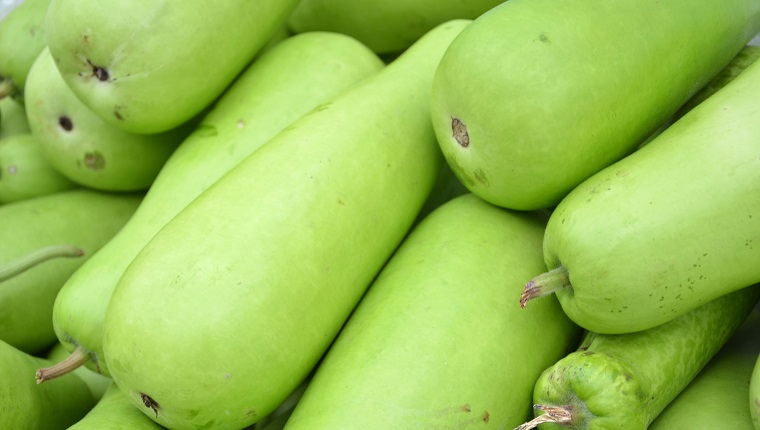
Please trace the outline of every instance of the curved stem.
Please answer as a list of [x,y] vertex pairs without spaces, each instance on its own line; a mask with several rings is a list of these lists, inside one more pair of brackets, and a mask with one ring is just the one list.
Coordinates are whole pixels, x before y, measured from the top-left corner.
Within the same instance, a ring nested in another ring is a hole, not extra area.
[[571,425],[573,421],[573,418],[570,406],[560,406],[538,405],[534,405],[534,408],[544,411],[545,413],[519,426],[514,430],[528,430],[536,428],[539,425],[545,423],[550,423],[562,425]]
[[562,264],[556,268],[548,272],[543,273],[530,280],[524,287],[523,291],[520,298],[520,305],[523,309],[529,300],[548,295],[555,292],[560,289],[571,286],[569,279],[569,272]]
[[51,245],[36,250],[24,256],[18,258],[7,263],[0,265],[0,282],[7,280],[43,262],[53,258],[62,257],[78,257],[83,255],[84,251],[80,248],[69,245]]
[[82,347],[78,346],[74,350],[67,358],[60,362],[49,367],[37,370],[36,375],[36,380],[37,384],[65,375],[75,370],[90,361],[89,355]]

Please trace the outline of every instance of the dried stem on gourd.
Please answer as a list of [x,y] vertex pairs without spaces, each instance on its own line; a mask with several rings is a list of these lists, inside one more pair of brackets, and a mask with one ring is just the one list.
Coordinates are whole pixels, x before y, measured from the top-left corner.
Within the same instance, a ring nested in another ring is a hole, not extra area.
[[573,418],[570,406],[560,406],[538,405],[534,405],[534,408],[544,411],[544,413],[536,418],[517,427],[515,430],[527,430],[534,429],[539,425],[545,423],[551,423],[563,425],[569,425],[573,423]]
[[556,268],[548,272],[543,273],[530,280],[524,287],[523,291],[520,298],[520,305],[523,309],[529,300],[548,295],[553,293],[560,289],[571,286],[569,279],[569,271],[561,265]]
[[88,362],[90,358],[86,351],[81,347],[77,347],[66,359],[52,366],[37,370],[36,375],[36,380],[37,384],[54,379],[72,372]]

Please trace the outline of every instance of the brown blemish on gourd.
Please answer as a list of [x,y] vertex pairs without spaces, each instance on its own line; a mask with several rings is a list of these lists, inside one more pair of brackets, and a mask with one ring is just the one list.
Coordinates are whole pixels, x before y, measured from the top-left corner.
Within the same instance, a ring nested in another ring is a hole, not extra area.
[[105,165],[105,160],[102,154],[97,151],[89,152],[85,153],[84,159],[84,163],[87,168],[94,170],[102,170]]
[[469,146],[470,142],[468,131],[466,124],[456,117],[452,117],[452,121],[451,123],[453,136],[457,142],[461,147],[466,148]]
[[487,424],[488,423],[490,419],[490,415],[488,411],[484,411],[481,416],[482,421]]
[[155,412],[156,416],[157,419],[158,417],[158,410],[160,406],[159,405],[156,401],[146,394],[144,393],[140,393],[141,400],[145,406],[151,409]]
[[108,81],[110,78],[110,76],[107,69],[103,67],[94,64],[87,58],[87,64],[91,67],[92,71],[92,76],[96,77],[99,81],[104,82]]
[[466,404],[461,407],[461,410],[468,413],[471,412],[471,406],[468,404]]
[[120,121],[121,121],[124,119],[121,113],[120,114],[121,106],[115,106],[113,113],[116,119]]

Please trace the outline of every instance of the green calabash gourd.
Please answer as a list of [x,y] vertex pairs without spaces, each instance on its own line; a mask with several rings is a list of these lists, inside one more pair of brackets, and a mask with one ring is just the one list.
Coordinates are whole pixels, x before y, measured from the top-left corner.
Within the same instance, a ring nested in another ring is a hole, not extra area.
[[432,120],[442,151],[459,178],[475,194],[496,205],[523,210],[553,207],[583,180],[630,153],[727,64],[760,29],[760,3],[756,0],[717,0],[693,1],[625,0],[609,2],[590,0],[509,0],[482,15],[452,43],[443,58],[434,81],[431,99]]
[[602,333],[623,333],[647,329],[668,321],[720,296],[760,281],[760,176],[760,105],[756,102],[760,91],[760,63],[755,62],[731,82],[697,106],[643,148],[596,174],[574,189],[554,210],[548,223],[544,243],[545,260],[549,271],[529,281],[520,300],[523,305],[529,300],[555,291],[566,314],[585,329]]
[[312,32],[291,37],[282,41],[248,67],[200,122],[198,128],[186,138],[167,161],[134,215],[120,231],[86,263],[70,277],[59,293],[54,308],[53,321],[58,338],[72,351],[79,350],[80,360],[74,360],[74,365],[87,361],[89,367],[104,374],[109,374],[102,350],[102,327],[110,297],[124,271],[138,253],[158,231],[197,196],[242,160],[299,117],[365,78],[379,71],[384,65],[375,54],[353,38],[335,33]]
[[[103,396],[98,402],[85,416],[68,428],[68,430],[159,430],[164,428],[147,417],[131,404],[128,398],[118,387],[115,383],[111,382],[108,386]],[[57,380],[54,384],[45,384],[45,386],[58,384]]]
[[55,168],[72,181],[87,187],[107,191],[140,191],[148,188],[168,158],[180,143],[191,131],[192,123],[159,134],[137,134],[125,131],[104,121],[79,100],[60,75],[48,48],[42,51],[30,70],[25,91],[26,113],[32,132],[41,142],[44,155]]
[[0,99],[0,139],[16,134],[27,133],[31,132],[31,130],[26,117],[24,106],[14,99],[8,97]]
[[292,31],[299,33],[310,31],[328,31],[346,34],[357,39],[379,54],[385,54],[401,52],[410,46],[425,33],[439,24],[452,19],[474,19],[505,0],[471,0],[467,1],[445,0],[372,0],[359,2],[348,0],[301,0],[287,19],[287,24]]
[[754,311],[728,342],[697,376],[663,411],[647,429],[652,430],[711,430],[720,429],[743,430],[754,430],[750,411],[747,407],[750,380],[756,360],[760,351],[760,312]]
[[76,188],[79,186],[64,176],[49,163],[43,154],[41,144],[38,138],[30,133],[22,133],[0,138],[0,204],[23,200]]
[[46,12],[52,0],[24,0],[19,3],[6,15],[0,19],[0,100],[7,96],[11,96],[23,101],[23,93],[26,80],[29,71],[36,58],[46,45],[46,28],[45,24]]
[[536,382],[534,390],[535,409],[543,412],[532,421],[520,426],[516,430],[531,430],[541,423],[542,430],[646,430],[652,422],[700,372],[734,334],[737,329],[748,317],[760,298],[760,285],[754,285],[718,298],[660,326],[634,333],[611,335],[588,332],[577,352],[571,353],[543,372]]
[[106,122],[134,133],[158,133],[178,127],[200,113],[217,98],[283,24],[286,17],[296,4],[297,0],[231,0],[217,3],[211,8],[206,0],[171,1],[167,0],[146,0],[127,2],[95,2],[83,0],[52,0],[47,17],[47,43],[63,78],[79,98]]
[[46,366],[52,363],[48,360],[30,355],[13,347],[5,342],[0,340],[0,401],[0,428],[7,429],[40,430],[62,430],[66,429],[87,414],[97,401],[92,395],[86,383],[76,375],[60,380],[58,384],[37,385],[31,376],[38,367]]
[[433,187],[442,162],[429,119],[429,92],[435,68],[450,41],[470,22],[462,20],[445,23],[430,31],[392,64],[293,123],[217,181],[163,227],[132,261],[117,285],[107,310],[103,338],[104,355],[112,377],[137,407],[160,424],[173,429],[210,428],[239,429],[269,414],[312,370],[378,272],[407,233]]
[[141,199],[141,195],[125,194],[108,194],[87,189],[73,189],[0,206],[0,264],[17,261],[39,250],[58,245],[68,245],[80,249],[84,254],[76,258],[57,258],[40,263],[0,283],[0,339],[26,352],[36,353],[53,344],[56,340],[52,319],[54,302],[57,294],[69,276],[112,237],[126,222],[136,209]]
[[509,291],[516,292],[523,286],[520,277],[543,264],[541,248],[545,219],[534,214],[506,211],[469,194],[444,203],[418,224],[389,261],[358,306],[322,361],[286,426],[286,430],[349,429],[496,429],[513,428],[531,417],[532,389],[541,372],[578,346],[581,330],[564,315],[557,301],[546,301],[538,314],[530,315],[509,299]]

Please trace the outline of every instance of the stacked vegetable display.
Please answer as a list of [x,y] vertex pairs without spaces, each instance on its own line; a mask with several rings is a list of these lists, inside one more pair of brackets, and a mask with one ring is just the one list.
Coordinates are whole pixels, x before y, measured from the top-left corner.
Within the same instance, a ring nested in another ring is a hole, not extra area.
[[292,0],[97,3],[78,0],[25,0],[0,20],[0,371],[7,382],[0,391],[0,427],[32,429],[470,429],[582,429],[713,428],[760,429],[760,317],[760,62],[760,48],[747,43],[760,32],[760,5],[757,1],[521,0],[472,2]]

